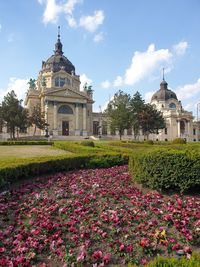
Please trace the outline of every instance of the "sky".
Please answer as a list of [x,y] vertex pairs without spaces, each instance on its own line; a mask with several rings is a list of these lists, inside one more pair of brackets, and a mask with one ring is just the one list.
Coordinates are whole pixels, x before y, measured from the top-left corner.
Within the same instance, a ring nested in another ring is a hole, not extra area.
[[181,101],[185,110],[192,111],[195,117],[197,112],[197,105],[200,101],[200,0],[99,0],[0,0],[0,102],[9,91],[14,90],[19,98],[23,99],[28,88],[27,83],[30,78],[37,78],[43,60],[47,60],[53,53],[55,43],[57,39],[57,27],[61,26],[61,41],[63,45],[64,55],[72,62],[76,69],[76,74],[80,75],[82,86],[86,82],[92,85],[94,92],[94,111],[104,110],[109,100],[119,89],[132,95],[138,90],[144,99],[149,102],[153,93],[159,89],[162,78],[162,69],[165,68],[165,79],[168,83],[169,88],[173,90]]

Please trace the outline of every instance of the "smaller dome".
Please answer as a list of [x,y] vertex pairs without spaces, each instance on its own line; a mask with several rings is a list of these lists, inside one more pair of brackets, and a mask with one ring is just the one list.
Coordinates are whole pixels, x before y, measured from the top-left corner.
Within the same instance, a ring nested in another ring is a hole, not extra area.
[[151,101],[155,100],[160,101],[167,101],[169,99],[174,99],[178,100],[176,95],[173,91],[168,89],[168,84],[163,78],[163,80],[160,84],[160,89],[155,93],[153,95],[151,99]]

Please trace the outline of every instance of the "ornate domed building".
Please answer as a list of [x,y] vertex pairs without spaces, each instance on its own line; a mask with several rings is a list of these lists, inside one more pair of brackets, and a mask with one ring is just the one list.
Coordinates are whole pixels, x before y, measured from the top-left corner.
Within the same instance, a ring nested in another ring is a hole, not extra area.
[[197,125],[193,121],[193,117],[192,112],[185,111],[182,106],[181,101],[179,101],[176,95],[172,90],[168,89],[168,84],[165,80],[163,74],[163,79],[160,85],[160,89],[154,93],[151,99],[151,103],[157,110],[161,111],[165,120],[166,124],[166,128],[159,131],[157,135],[152,135],[150,139],[157,140],[172,140],[176,138],[183,138],[189,141],[197,141]]
[[[58,32],[58,38],[55,47],[54,54],[48,59],[42,62],[42,68],[36,81],[32,80],[29,82],[30,86],[25,100],[25,104],[31,114],[34,106],[40,105],[41,109],[45,114],[45,118],[48,125],[48,133],[54,136],[81,135],[85,136],[92,133],[92,105],[94,102],[92,96],[92,90],[85,88],[85,91],[80,91],[80,77],[75,72],[75,67],[64,54],[62,48],[62,44],[60,40],[60,32]],[[34,130],[32,126],[28,131],[29,136],[33,134]],[[44,131],[37,130],[37,135],[44,135]]]

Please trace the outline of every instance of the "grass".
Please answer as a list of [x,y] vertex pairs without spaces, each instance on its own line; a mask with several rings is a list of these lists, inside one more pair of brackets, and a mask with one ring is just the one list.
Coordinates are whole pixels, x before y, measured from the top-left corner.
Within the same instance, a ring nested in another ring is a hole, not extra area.
[[33,145],[28,145],[24,146],[20,145],[21,146],[0,146],[0,162],[7,160],[11,160],[23,158],[43,157],[50,156],[60,156],[65,155],[72,152],[69,152],[50,146],[37,145],[31,146]]

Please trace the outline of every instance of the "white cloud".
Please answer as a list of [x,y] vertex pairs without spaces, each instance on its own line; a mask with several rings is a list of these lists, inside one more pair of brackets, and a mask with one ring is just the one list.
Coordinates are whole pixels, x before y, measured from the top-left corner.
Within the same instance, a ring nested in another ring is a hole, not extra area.
[[94,15],[92,16],[81,16],[79,25],[88,31],[91,32],[95,32],[102,23],[103,25],[104,18],[104,14],[103,10],[96,10],[98,11],[94,11]]
[[1,33],[2,26],[0,23],[0,31]]
[[123,79],[121,76],[117,76],[113,83],[114,88],[115,87],[119,87],[123,85],[124,84]]
[[178,55],[184,55],[186,51],[186,50],[188,47],[188,43],[185,41],[181,41],[183,42],[180,42],[177,44],[173,46],[174,52]]
[[138,82],[153,73],[153,71],[159,67],[162,64],[166,63],[170,61],[172,57],[172,53],[168,49],[164,49],[156,50],[154,44],[150,44],[147,50],[148,51],[142,52],[136,51],[134,54],[130,67],[126,70],[124,77],[124,84],[128,85],[132,85]]
[[[132,59],[130,66],[125,70],[125,74],[122,76],[118,75],[112,83],[110,81],[110,86],[112,85],[116,87],[118,87],[126,85],[133,85],[147,77],[151,77],[155,71],[156,70],[161,69],[161,66],[168,64],[170,64],[173,57],[173,55],[170,51],[169,49],[164,49],[156,50],[155,46],[154,44],[150,44],[145,52],[136,51],[133,56]],[[169,66],[168,68],[168,72],[170,70]]]
[[80,90],[83,91],[83,87],[87,82],[87,85],[91,85],[92,81],[90,78],[88,78],[86,74],[82,74],[81,76],[80,74],[80,82],[81,80]]
[[145,102],[150,103],[151,102],[151,98],[152,96],[155,92],[156,91],[152,92],[154,91],[150,91],[146,93],[145,94]]
[[84,1],[80,0],[69,0],[62,6],[64,7],[64,11],[66,14],[70,14],[70,16],[73,12],[76,4],[82,3]]
[[45,10],[43,16],[43,22],[46,24],[50,22],[55,23],[57,22],[59,14],[62,12],[62,6],[56,3],[56,0],[46,0],[46,5]]
[[76,28],[77,27],[77,23],[73,16],[67,16],[66,18],[69,26],[72,28]]
[[101,33],[96,34],[93,39],[94,41],[94,42],[98,43],[104,40],[104,36],[103,32],[99,32]]
[[179,86],[175,91],[177,95],[178,99],[183,100],[193,97],[197,94],[200,93],[200,78],[199,78],[196,83],[192,84],[187,84],[183,86]]
[[101,83],[101,87],[105,89],[110,87],[111,85],[111,83],[107,80],[106,80]]
[[1,89],[0,92],[0,100],[3,100],[4,96],[9,92],[13,90],[14,90],[18,98],[19,99],[23,99],[24,101],[26,90],[27,92],[28,86],[28,84],[27,86],[28,79],[22,79],[14,77],[11,77],[9,80],[7,88],[5,90]]

